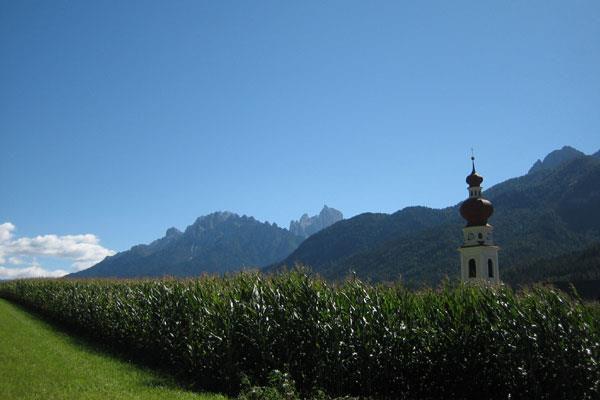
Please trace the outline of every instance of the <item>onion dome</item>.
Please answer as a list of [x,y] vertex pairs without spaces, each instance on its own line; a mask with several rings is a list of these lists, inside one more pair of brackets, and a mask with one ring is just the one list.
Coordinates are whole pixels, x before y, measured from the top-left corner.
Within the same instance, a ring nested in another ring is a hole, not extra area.
[[493,213],[494,209],[492,204],[489,200],[478,197],[470,197],[461,204],[460,211],[461,216],[467,221],[467,226],[485,226],[489,218]]
[[[467,221],[467,226],[482,226],[486,225],[489,218],[493,213],[494,209],[492,203],[488,200],[481,197],[481,192],[479,189],[469,190],[471,196],[461,204],[460,211],[461,216]],[[478,174],[475,170],[474,161],[474,157],[471,157],[473,168],[471,174],[467,176],[466,181],[470,188],[479,187],[483,181],[483,177]]]
[[471,158],[473,165],[471,174],[466,177],[466,181],[470,188],[471,187],[476,187],[480,186],[483,181],[483,177],[478,174],[475,170],[474,161],[474,157],[471,157]]

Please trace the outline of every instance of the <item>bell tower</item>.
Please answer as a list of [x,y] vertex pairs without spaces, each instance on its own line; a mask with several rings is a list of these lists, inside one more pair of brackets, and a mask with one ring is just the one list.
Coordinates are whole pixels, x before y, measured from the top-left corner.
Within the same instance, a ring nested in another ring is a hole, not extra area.
[[494,212],[492,203],[481,196],[483,178],[475,170],[474,158],[472,155],[472,173],[465,178],[468,185],[469,197],[462,204],[460,208],[461,216],[468,222],[463,229],[464,243],[459,249],[461,261],[461,281],[488,281],[496,283],[500,282],[498,263],[498,246],[494,245],[493,227],[487,223],[488,219]]

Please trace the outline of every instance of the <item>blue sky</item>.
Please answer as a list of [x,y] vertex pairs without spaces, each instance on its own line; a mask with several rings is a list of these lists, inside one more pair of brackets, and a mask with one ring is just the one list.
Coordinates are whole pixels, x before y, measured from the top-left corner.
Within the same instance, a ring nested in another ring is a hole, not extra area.
[[325,203],[350,216],[367,211],[392,212],[409,205],[448,206],[466,197],[464,177],[469,170],[469,150],[473,146],[487,186],[525,173],[535,160],[567,143],[589,154],[600,149],[600,1],[454,2],[305,1],[301,2],[149,1],[7,2],[0,3],[0,198],[0,218],[7,240],[29,239],[35,249],[54,235],[59,249],[69,234],[80,251],[27,253],[12,267],[0,248],[0,268],[39,268],[73,270],[75,261],[157,239],[170,225],[183,229],[198,216],[219,210],[229,210],[286,226],[305,212],[316,214]]

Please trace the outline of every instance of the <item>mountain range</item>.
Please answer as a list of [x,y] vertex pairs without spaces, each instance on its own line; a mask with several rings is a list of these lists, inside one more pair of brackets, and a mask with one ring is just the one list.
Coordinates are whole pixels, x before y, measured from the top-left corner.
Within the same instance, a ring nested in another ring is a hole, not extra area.
[[[199,218],[183,232],[173,228],[167,230],[165,236],[147,245],[139,245],[106,259],[89,269],[72,274],[77,277],[195,276],[204,273],[221,273],[252,267],[271,273],[300,264],[330,280],[342,280],[352,272],[363,279],[375,282],[401,280],[409,286],[434,285],[445,277],[458,277],[459,261],[456,249],[461,245],[463,221],[458,211],[460,203],[441,209],[422,207],[407,207],[393,214],[364,213],[345,220],[337,210],[325,206],[318,216],[303,215],[298,221],[291,221],[289,230],[249,217],[227,212],[218,212]],[[586,260],[587,265],[597,265],[600,261],[593,252],[600,240],[600,152],[589,156],[571,147],[565,146],[535,163],[526,175],[505,181],[486,190],[484,196],[493,202],[496,211],[489,222],[495,226],[495,238],[500,247],[500,270],[508,283],[516,284],[549,279],[559,283],[567,279],[589,280],[591,275],[581,274],[577,266],[563,265],[569,260]]]
[[248,268],[260,268],[278,261],[290,254],[303,240],[308,232],[313,232],[334,222],[341,213],[335,209],[325,206],[318,217],[312,217],[306,225],[301,236],[273,224],[258,221],[252,217],[242,216],[229,212],[216,212],[199,218],[182,232],[175,228],[169,228],[164,236],[147,245],[143,244],[134,246],[131,249],[106,258],[90,268],[70,275],[72,277],[150,277],[175,276],[182,277],[195,276],[205,273],[223,273]]
[[[456,250],[461,245],[464,222],[458,213],[458,204],[444,209],[433,209],[422,207],[409,207],[392,214],[365,213],[339,222],[306,239],[294,252],[280,262],[267,267],[265,271],[274,271],[299,264],[305,265],[326,278],[336,280],[344,279],[351,271],[363,279],[374,281],[389,281],[401,279],[408,285],[435,285],[446,276],[456,277],[459,270],[459,261]],[[600,241],[600,153],[588,157],[568,146],[550,154],[526,175],[500,183],[484,192],[484,196],[492,201],[496,210],[490,221],[495,227],[496,239],[501,248],[500,257],[501,278],[504,271],[539,260],[581,250]]]
[[173,227],[167,230],[165,236],[147,245],[137,245],[128,250],[106,258],[95,266],[71,275],[75,277],[128,277],[195,276],[204,273],[222,273],[241,269],[245,267],[260,267],[274,262],[284,257],[296,248],[301,243],[302,238],[267,222],[259,222],[252,217],[242,216],[229,212],[217,212],[199,218],[182,232]]

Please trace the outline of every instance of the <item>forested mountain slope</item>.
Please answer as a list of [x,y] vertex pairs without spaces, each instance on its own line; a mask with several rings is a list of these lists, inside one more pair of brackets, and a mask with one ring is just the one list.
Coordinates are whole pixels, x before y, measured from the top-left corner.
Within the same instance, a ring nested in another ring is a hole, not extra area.
[[[456,277],[459,270],[459,260],[456,250],[461,244],[464,221],[460,218],[457,205],[446,209],[435,210],[419,207],[408,208],[391,215],[381,214],[363,214],[338,223],[312,236],[283,261],[267,268],[270,272],[282,267],[303,264],[329,279],[342,279],[351,271],[355,271],[360,278],[377,281],[395,280],[400,277],[410,284],[435,284],[445,276]],[[490,221],[495,227],[496,240],[501,248],[500,257],[501,271],[523,263],[582,249],[600,240],[600,159],[593,156],[583,156],[571,159],[553,168],[546,168],[501,183],[484,192],[484,196],[492,201],[496,210]]]
[[[506,270],[503,276],[503,281],[509,284],[516,285],[524,285],[539,282],[561,282],[596,281],[600,282],[600,242],[582,250],[570,252],[559,256],[549,258],[545,258],[528,263],[520,264]],[[600,283],[599,283],[598,291],[600,295]]]

